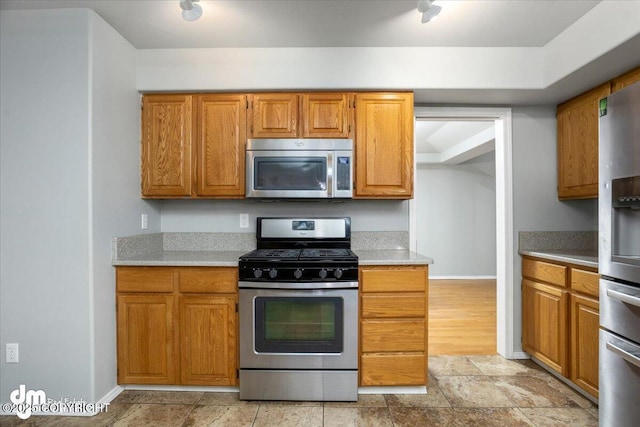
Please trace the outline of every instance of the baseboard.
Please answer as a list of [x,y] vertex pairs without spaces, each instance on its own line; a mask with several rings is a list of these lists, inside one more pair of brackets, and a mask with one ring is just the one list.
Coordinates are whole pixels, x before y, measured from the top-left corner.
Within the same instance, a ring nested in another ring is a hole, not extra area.
[[125,385],[123,389],[128,390],[157,391],[180,391],[203,392],[239,392],[239,387],[211,386],[191,386],[169,385]]
[[512,359],[530,359],[530,355],[528,353],[524,352],[513,352],[512,357]]
[[429,280],[497,280],[497,276],[433,276],[429,275]]

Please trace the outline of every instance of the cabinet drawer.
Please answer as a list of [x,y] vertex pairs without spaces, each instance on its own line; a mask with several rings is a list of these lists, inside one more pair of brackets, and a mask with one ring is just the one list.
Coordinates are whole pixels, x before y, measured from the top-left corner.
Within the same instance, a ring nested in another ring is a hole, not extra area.
[[416,294],[394,295],[362,295],[362,318],[403,318],[420,317],[424,318],[426,314],[426,299],[425,294],[421,293]]
[[362,292],[425,292],[427,288],[427,271],[426,267],[409,268],[405,267],[402,268],[385,267],[381,268],[364,268],[360,270],[361,288]]
[[233,268],[221,268],[209,267],[207,268],[191,268],[179,269],[179,286],[180,292],[187,293],[235,293],[237,289],[237,269]]
[[599,296],[599,274],[594,272],[584,270],[576,269],[571,269],[571,289],[575,291],[581,292],[592,296],[598,298]]
[[382,320],[363,320],[361,324],[362,338],[362,352],[424,351],[426,347],[425,320],[396,320],[392,321]]
[[158,267],[117,267],[116,272],[116,287],[118,292],[173,292],[173,279],[174,277],[172,268]]
[[425,355],[421,353],[405,354],[363,354],[361,358],[361,386],[425,385],[427,382],[426,373],[427,369],[426,364]]
[[545,282],[562,287],[566,287],[566,275],[567,267],[555,264],[524,258],[523,257],[522,270],[522,275],[529,278]]

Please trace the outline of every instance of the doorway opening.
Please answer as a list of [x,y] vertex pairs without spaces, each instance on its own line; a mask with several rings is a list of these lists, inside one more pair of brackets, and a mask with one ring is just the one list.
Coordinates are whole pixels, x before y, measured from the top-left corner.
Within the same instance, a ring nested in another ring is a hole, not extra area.
[[[426,107],[415,107],[415,121],[473,121],[493,123],[495,162],[495,215],[496,319],[496,335],[497,353],[508,359],[514,358],[513,331],[514,312],[513,295],[513,267],[514,249],[512,196],[511,109],[505,108]],[[417,217],[422,214],[413,198],[410,202],[410,236],[412,249],[417,251],[418,239],[418,223],[422,218]],[[460,201],[460,208],[464,207],[464,201]],[[438,259],[434,257],[436,264]]]

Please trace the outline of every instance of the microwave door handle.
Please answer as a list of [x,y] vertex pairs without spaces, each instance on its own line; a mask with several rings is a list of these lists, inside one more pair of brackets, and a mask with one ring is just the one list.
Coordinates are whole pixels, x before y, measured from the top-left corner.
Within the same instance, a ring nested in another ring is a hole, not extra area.
[[607,296],[620,301],[624,303],[632,305],[640,308],[640,298],[617,290],[611,289],[607,289]]
[[335,190],[334,186],[337,185],[333,175],[336,169],[336,165],[334,163],[336,158],[333,151],[329,151],[327,154],[327,196],[328,198],[332,198]]

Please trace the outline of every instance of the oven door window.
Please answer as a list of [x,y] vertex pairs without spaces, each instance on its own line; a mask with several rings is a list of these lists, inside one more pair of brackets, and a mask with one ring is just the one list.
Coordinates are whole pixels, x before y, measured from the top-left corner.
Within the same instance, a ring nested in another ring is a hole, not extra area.
[[288,190],[299,191],[303,190],[320,191],[327,191],[327,157],[254,157],[254,190]]
[[343,299],[339,297],[256,297],[255,302],[255,351],[266,353],[341,353],[343,349]]

